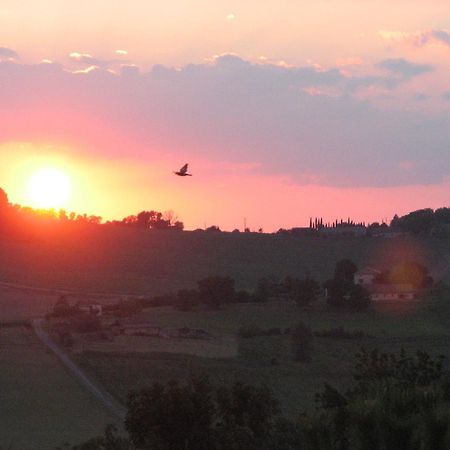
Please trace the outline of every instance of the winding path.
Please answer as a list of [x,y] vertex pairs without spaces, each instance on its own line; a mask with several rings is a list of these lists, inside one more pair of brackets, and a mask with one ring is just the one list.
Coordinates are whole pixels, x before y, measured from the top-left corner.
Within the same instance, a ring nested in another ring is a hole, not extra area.
[[95,384],[70,358],[51,338],[48,334],[42,327],[43,319],[34,319],[32,322],[33,329],[38,338],[51,350],[54,352],[59,359],[66,367],[92,395],[98,399],[111,413],[123,421],[126,415],[126,408],[116,400],[107,392],[103,389]]

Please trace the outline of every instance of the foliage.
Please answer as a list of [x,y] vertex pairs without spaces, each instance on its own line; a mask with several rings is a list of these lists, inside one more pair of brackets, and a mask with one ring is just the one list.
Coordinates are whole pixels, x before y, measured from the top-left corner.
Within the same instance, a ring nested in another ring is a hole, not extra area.
[[305,278],[301,279],[294,278],[290,277],[285,277],[284,283],[287,293],[290,299],[294,301],[300,306],[304,306],[309,305],[314,302],[318,300],[321,291],[320,286],[312,277],[306,276]]
[[413,211],[402,217],[395,216],[391,222],[390,227],[403,231],[410,232],[417,234],[423,234],[432,232],[433,227],[444,224],[450,224],[450,208],[445,207],[434,210],[429,208]]
[[354,275],[357,271],[357,267],[350,259],[344,259],[337,262],[335,267],[334,278],[328,280],[323,284],[327,292],[327,303],[332,306],[353,311],[363,311],[369,306],[370,302],[369,293],[362,286],[354,284]]
[[115,221],[112,223],[119,225],[133,226],[133,227],[157,230],[175,229],[179,230],[183,230],[184,226],[182,222],[179,221],[176,215],[173,211],[166,211],[164,214],[158,211],[153,210],[149,211],[142,211],[135,215],[124,217],[121,222]]
[[355,263],[349,259],[342,259],[336,263],[334,275],[334,279],[352,283],[354,280],[354,275],[358,269]]
[[278,403],[269,389],[264,387],[255,387],[241,383],[235,383],[231,388],[223,387],[215,390],[207,378],[192,379],[189,384],[181,386],[174,382],[164,385],[156,383],[151,387],[131,394],[128,403],[128,410],[125,425],[135,448],[149,448],[163,450],[201,450],[259,448],[271,430],[276,416],[279,412]]
[[279,295],[285,293],[286,290],[284,284],[279,282],[274,276],[268,276],[262,278],[258,280],[254,295],[256,301],[261,302],[266,302],[271,298]]
[[0,210],[2,210],[8,207],[9,204],[8,197],[5,191],[1,188],[0,189]]
[[367,309],[370,303],[370,297],[368,292],[363,286],[359,285],[352,285],[349,292],[349,296],[347,306],[350,310],[355,311],[363,311]]
[[120,436],[117,429],[114,425],[108,425],[105,430],[103,436],[94,438],[82,444],[78,445],[72,447],[71,450],[132,450],[131,442],[127,439]]
[[290,333],[291,339],[291,347],[294,360],[298,361],[307,362],[311,361],[312,345],[313,335],[309,327],[307,327],[304,323],[300,322],[295,327],[291,329]]
[[231,303],[235,297],[235,293],[234,280],[230,277],[212,276],[198,281],[199,296],[201,302],[213,308],[219,308],[221,304]]
[[428,353],[421,351],[417,351],[414,357],[409,356],[403,348],[398,355],[391,353],[381,353],[376,349],[369,351],[363,348],[356,356],[356,361],[354,379],[357,383],[357,389],[362,392],[369,390],[373,385],[378,386],[379,381],[385,384],[391,384],[395,387],[409,388],[412,387],[426,387],[441,379],[443,375],[443,355],[433,360]]
[[398,354],[385,354],[375,350],[370,351],[362,350],[357,356],[354,377],[356,385],[345,393],[340,392],[330,385],[326,385],[324,391],[317,395],[318,413],[304,422],[308,429],[308,436],[316,438],[315,448],[322,450],[330,448],[323,441],[318,445],[318,437],[327,429],[328,441],[334,441],[341,448],[352,450],[376,449],[433,450],[447,449],[450,442],[450,417],[448,400],[445,396],[443,362],[441,357],[433,359],[427,353],[417,352],[415,356],[410,356],[403,350]]

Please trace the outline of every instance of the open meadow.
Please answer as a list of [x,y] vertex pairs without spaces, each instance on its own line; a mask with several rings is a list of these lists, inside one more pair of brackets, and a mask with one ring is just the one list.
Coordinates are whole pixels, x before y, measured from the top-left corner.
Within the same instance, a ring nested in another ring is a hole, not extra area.
[[339,259],[350,258],[360,267],[367,265],[383,270],[399,262],[411,260],[423,263],[438,277],[450,281],[450,239],[406,237],[390,239],[362,237],[337,237],[333,238],[315,237],[304,237],[251,233],[192,232],[161,231],[109,226],[86,226],[60,227],[56,225],[48,230],[41,230],[33,239],[26,242],[0,240],[0,281],[53,289],[63,289],[99,293],[153,295],[175,291],[182,288],[195,287],[197,281],[211,275],[230,276],[235,279],[237,288],[253,289],[259,279],[265,276],[283,277],[287,275],[302,276],[308,272],[322,282],[332,276],[335,264]]
[[[168,339],[140,336],[117,336],[112,342],[85,344],[83,352],[76,355],[77,362],[115,396],[125,403],[129,391],[147,386],[156,381],[163,382],[172,379],[186,381],[192,376],[207,374],[215,384],[227,384],[238,380],[270,386],[281,403],[283,412],[292,417],[314,406],[314,395],[327,383],[342,387],[350,383],[355,354],[363,347],[368,349],[377,348],[383,351],[396,351],[403,348],[413,353],[418,350],[424,350],[433,355],[445,355],[450,360],[450,328],[447,320],[442,320],[442,309],[437,312],[426,301],[401,308],[388,308],[382,311],[370,311],[362,313],[348,313],[332,311],[323,304],[307,311],[287,302],[270,302],[266,304],[251,304],[229,305],[219,310],[200,310],[183,312],[170,308],[149,308],[141,315],[149,322],[165,329],[183,327],[203,329],[214,336],[211,340],[179,339]],[[313,337],[312,362],[298,362],[293,360],[291,350],[291,337],[284,331],[301,321],[309,326],[314,333],[341,327],[347,332],[363,331],[363,336],[350,339],[331,337]],[[257,327],[261,329],[280,328],[281,334],[248,338],[241,338],[238,333],[241,327]],[[441,301],[450,300],[448,291],[440,294]]]
[[[69,232],[53,232],[31,242],[0,241],[0,281],[32,288],[0,286],[0,343],[0,374],[2,385],[2,444],[14,449],[50,448],[66,441],[75,443],[101,433],[105,425],[115,420],[66,371],[53,354],[49,354],[28,328],[3,326],[5,322],[42,317],[52,309],[62,290],[80,293],[69,296],[71,302],[91,297],[105,304],[117,301],[122,294],[150,296],[196,286],[197,280],[210,275],[229,275],[235,279],[237,288],[253,289],[260,278],[269,275],[280,277],[288,275],[303,276],[307,271],[321,282],[332,275],[336,261],[342,258],[350,258],[360,266],[370,265],[382,269],[404,260],[415,260],[423,263],[436,275],[448,281],[450,240],[408,237],[395,239],[353,238],[345,237],[333,239],[254,234],[187,232],[158,232],[111,227],[78,227]],[[111,339],[86,341],[74,346],[71,356],[90,377],[124,403],[130,390],[173,379],[184,381],[195,375],[207,374],[215,384],[227,384],[238,380],[270,386],[281,403],[283,412],[292,417],[314,406],[314,395],[327,383],[346,387],[350,382],[355,353],[362,347],[393,351],[403,347],[413,352],[420,349],[450,357],[449,309],[442,309],[442,303],[449,300],[448,291],[440,297],[440,303],[419,303],[405,309],[373,310],[362,313],[336,312],[321,304],[306,310],[286,301],[227,305],[217,310],[201,308],[183,312],[171,307],[145,308],[137,317],[165,330],[185,328],[205,330],[212,339],[163,338],[140,336],[115,336]],[[290,335],[285,331],[302,321],[316,333],[341,327],[347,332],[362,331],[362,336],[351,339],[313,337],[312,362],[297,362],[292,359]],[[239,334],[241,327],[280,328],[280,333],[243,339]]]

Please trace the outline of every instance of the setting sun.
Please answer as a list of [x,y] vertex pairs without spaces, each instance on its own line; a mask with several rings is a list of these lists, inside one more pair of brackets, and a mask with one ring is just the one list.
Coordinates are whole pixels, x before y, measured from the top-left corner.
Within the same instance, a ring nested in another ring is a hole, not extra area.
[[63,208],[71,195],[71,183],[69,177],[59,170],[51,168],[45,168],[34,173],[30,179],[28,186],[28,196],[32,204],[31,206],[39,208]]

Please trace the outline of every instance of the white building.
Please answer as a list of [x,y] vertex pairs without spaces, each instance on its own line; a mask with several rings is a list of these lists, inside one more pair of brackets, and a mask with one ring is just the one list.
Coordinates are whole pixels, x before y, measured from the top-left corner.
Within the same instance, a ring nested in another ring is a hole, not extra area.
[[354,274],[354,283],[358,285],[367,286],[372,285],[374,282],[375,278],[381,274],[381,272],[375,269],[369,267],[365,267]]

